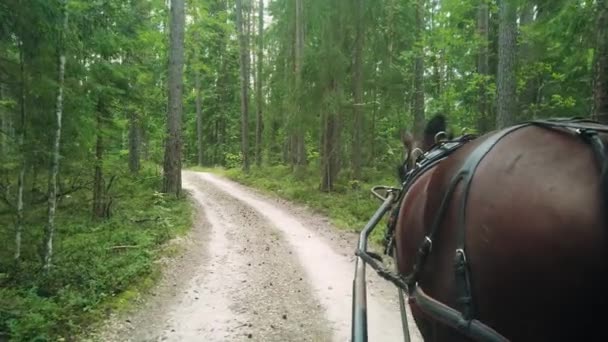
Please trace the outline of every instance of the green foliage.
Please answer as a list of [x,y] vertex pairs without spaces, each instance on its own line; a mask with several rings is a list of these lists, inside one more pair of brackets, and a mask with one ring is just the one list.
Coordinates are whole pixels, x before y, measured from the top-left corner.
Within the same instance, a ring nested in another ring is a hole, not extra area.
[[[233,166],[240,152],[240,110],[239,85],[238,44],[236,37],[236,27],[233,22],[234,11],[226,7],[226,2],[222,0],[210,0],[202,2],[191,2],[188,7],[188,13],[197,19],[187,25],[185,38],[186,60],[184,87],[184,114],[185,118],[184,131],[185,148],[184,153],[187,161],[196,162],[198,153],[195,101],[196,97],[195,74],[200,74],[203,120],[203,157],[206,165]],[[254,115],[249,115],[252,119],[251,127],[255,127]]]
[[[51,271],[45,274],[40,270],[43,228],[47,219],[46,197],[48,168],[52,157],[57,93],[57,55],[61,34],[61,0],[10,0],[0,2],[0,333],[9,332],[17,340],[48,340],[76,332],[83,323],[100,316],[104,307],[120,307],[137,293],[132,284],[150,284],[155,272],[152,260],[160,254],[162,243],[188,227],[189,209],[183,200],[176,201],[154,191],[160,188],[158,166],[162,163],[166,135],[168,28],[169,10],[164,0],[68,0],[69,25],[65,37],[66,60],[63,122],[58,183],[62,195],[57,210],[55,252]],[[250,176],[239,172],[245,151],[241,151],[239,56],[233,0],[189,1],[185,41],[183,164],[195,164],[198,154],[195,100],[198,91],[202,97],[204,165],[228,167],[227,175],[242,182],[306,204],[330,216],[337,226],[359,230],[378,205],[368,192],[370,187],[379,183],[394,184],[392,173],[403,155],[400,133],[413,128],[414,62],[421,52],[424,61],[423,92],[426,118],[444,112],[453,132],[493,129],[496,96],[497,42],[497,2],[489,1],[488,39],[479,35],[477,18],[480,0],[425,0],[423,34],[417,36],[416,1],[383,0],[365,1],[362,20],[356,16],[356,1],[303,0],[304,49],[300,74],[295,74],[295,0],[275,0],[265,3],[271,21],[264,31],[263,128],[262,149],[267,166],[252,169]],[[553,116],[586,116],[590,115],[597,10],[596,0],[518,0],[518,28],[517,113],[512,114],[518,121]],[[335,120],[336,132],[332,133],[335,170],[340,169],[331,194],[318,191],[329,117]],[[18,173],[25,172],[22,257],[18,268],[13,261],[18,195]],[[108,219],[91,220],[92,188],[100,189],[109,213]],[[292,168],[294,133],[302,132],[307,166]],[[146,168],[136,176],[126,171],[132,146],[138,147]],[[356,181],[350,166],[355,144],[360,142],[363,173]],[[363,28],[363,52],[361,69],[355,69],[356,28]],[[362,74],[362,103],[354,103],[354,77]],[[478,57],[483,53],[482,47],[487,47],[489,72],[480,73]],[[249,141],[255,141],[255,115],[250,115]],[[256,23],[255,1],[245,7],[253,12],[245,16]],[[131,127],[139,135],[136,144],[129,147]],[[361,108],[363,122],[355,123],[354,107]],[[256,102],[250,98],[250,113],[257,113]],[[360,141],[354,136],[355,126],[361,129]],[[200,89],[195,89],[195,75],[200,77]]]
[[[168,9],[164,0],[101,1],[67,0],[68,28],[63,32],[62,0],[10,0],[0,3],[0,340],[7,336],[15,340],[56,340],[62,337],[70,339],[87,323],[103,316],[104,310],[118,307],[141,288],[150,285],[156,271],[153,261],[161,254],[164,242],[189,228],[190,208],[184,199],[173,200],[155,192],[161,186],[157,164],[162,163],[165,134],[167,40]],[[57,75],[61,36],[65,36],[65,74],[58,182],[58,205],[55,217],[52,265],[48,272],[42,269],[44,231],[49,218],[47,206],[49,166],[53,156],[56,121],[55,116],[58,87]],[[131,117],[135,117],[139,136],[135,143],[146,166],[136,175],[128,171]],[[93,189],[100,189],[105,217],[92,218]],[[17,225],[23,227],[20,258],[15,261]],[[19,185],[18,176],[23,168],[25,184]],[[17,210],[17,202],[23,202],[22,219]],[[24,197],[19,200],[20,185]]]
[[[115,192],[116,202],[111,219],[101,222],[91,221],[86,193],[77,193],[61,202],[57,218],[57,225],[60,229],[56,241],[57,252],[54,265],[48,275],[42,271],[36,256],[30,254],[16,270],[10,262],[10,248],[1,250],[0,259],[0,273],[9,272],[10,277],[0,280],[0,333],[6,334],[16,341],[49,341],[61,338],[72,338],[79,333],[86,324],[105,317],[106,309],[121,309],[125,304],[125,297],[144,290],[152,284],[149,280],[154,278],[159,270],[154,261],[164,253],[164,243],[174,237],[185,233],[191,225],[191,207],[186,198],[178,199],[157,192],[161,180],[152,167],[147,166],[138,178],[123,175],[117,180]],[[40,227],[45,220],[44,211],[31,212],[29,228]],[[26,243],[39,241],[41,229],[28,229],[25,237]],[[10,229],[3,225],[0,235],[3,240],[10,240]],[[8,222],[6,215],[0,217],[2,222]]]

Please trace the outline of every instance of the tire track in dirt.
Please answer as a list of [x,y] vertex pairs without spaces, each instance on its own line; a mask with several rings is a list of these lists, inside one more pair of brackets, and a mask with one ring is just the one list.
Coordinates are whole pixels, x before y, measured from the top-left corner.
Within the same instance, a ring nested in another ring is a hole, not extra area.
[[[334,340],[345,341],[350,339],[352,296],[352,279],[354,272],[354,266],[352,253],[355,246],[354,242],[349,249],[350,253],[345,255],[340,253],[330,241],[308,227],[287,210],[235,183],[208,173],[196,173],[197,177],[221,189],[240,201],[246,203],[266,217],[268,221],[281,231],[298,257],[300,263],[305,270],[310,284],[315,294],[323,304],[325,315],[332,326],[334,333]],[[375,275],[373,271],[369,270],[368,276],[371,281],[368,297],[368,313],[369,335],[370,341],[403,341],[399,311],[396,296],[396,290]],[[410,327],[414,334],[414,341],[419,337],[416,327]]]

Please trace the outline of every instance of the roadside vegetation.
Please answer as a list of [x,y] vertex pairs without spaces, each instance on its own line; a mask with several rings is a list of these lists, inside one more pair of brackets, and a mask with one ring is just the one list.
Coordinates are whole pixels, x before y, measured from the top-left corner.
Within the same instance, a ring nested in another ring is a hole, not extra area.
[[[54,266],[47,272],[42,270],[39,244],[46,219],[46,211],[43,207],[26,211],[22,243],[25,248],[19,264],[13,264],[13,258],[11,217],[5,213],[0,216],[0,239],[3,243],[0,249],[0,340],[7,338],[17,341],[54,341],[63,338],[69,339],[81,333],[83,328],[106,317],[109,310],[122,310],[133,304],[135,299],[153,285],[160,271],[160,265],[156,261],[162,256],[176,252],[164,244],[169,240],[187,232],[191,226],[191,205],[185,197],[180,199],[158,192],[162,179],[154,167],[149,166],[142,169],[138,177],[133,177],[128,174],[117,174],[111,192],[113,203],[111,217],[105,220],[94,219],[91,215],[89,194],[84,191],[77,191],[60,199],[56,219],[57,228],[55,240]],[[0,206],[0,212],[7,208]]]

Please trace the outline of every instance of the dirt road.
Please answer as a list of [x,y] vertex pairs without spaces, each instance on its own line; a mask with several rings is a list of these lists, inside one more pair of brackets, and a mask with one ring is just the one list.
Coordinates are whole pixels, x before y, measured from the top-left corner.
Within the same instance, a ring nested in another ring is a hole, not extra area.
[[[341,232],[330,225],[325,218],[306,209],[275,198],[270,198],[238,184],[208,173],[183,172],[183,183],[197,204],[196,226],[186,240],[176,242],[187,249],[179,259],[167,261],[162,281],[154,291],[152,298],[146,299],[137,312],[111,320],[100,337],[105,341],[346,341],[350,339],[351,297],[354,262],[353,254],[357,237],[354,233]],[[369,341],[403,341],[396,291],[391,285],[380,279],[370,269],[368,295]],[[418,333],[413,325],[410,329]]]

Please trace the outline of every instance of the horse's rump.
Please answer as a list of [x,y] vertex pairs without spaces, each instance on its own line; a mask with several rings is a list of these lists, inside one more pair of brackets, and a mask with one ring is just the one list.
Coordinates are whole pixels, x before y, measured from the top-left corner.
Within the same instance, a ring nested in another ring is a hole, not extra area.
[[[471,182],[464,219],[466,253],[470,271],[473,306],[473,316],[513,341],[559,340],[579,334],[597,334],[604,331],[598,313],[608,303],[606,294],[608,262],[606,221],[603,215],[606,201],[602,196],[598,164],[590,145],[574,134],[532,125],[517,129],[500,140],[479,163]],[[399,260],[407,260],[400,267],[400,273],[410,273],[415,251],[439,214],[438,209],[455,175],[461,168],[473,150],[492,135],[487,135],[468,143],[421,177],[404,197],[397,225],[396,237]],[[463,200],[463,184],[459,184],[452,196],[419,279],[420,285],[429,295],[454,308],[460,307],[455,288],[454,256],[460,227],[457,223],[462,217],[459,208]],[[436,337],[441,341],[454,332],[438,329]],[[422,330],[429,328],[428,322],[418,320]]]

